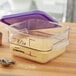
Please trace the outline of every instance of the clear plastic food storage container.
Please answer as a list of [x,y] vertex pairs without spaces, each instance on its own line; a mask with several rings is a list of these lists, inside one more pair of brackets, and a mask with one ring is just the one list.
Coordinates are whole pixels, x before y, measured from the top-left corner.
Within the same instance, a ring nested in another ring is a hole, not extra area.
[[[7,23],[7,21],[9,25],[9,23],[11,24],[9,28],[8,26],[9,33],[9,37],[10,47],[12,51],[12,54],[17,56],[29,59],[35,61],[42,63],[45,63],[61,54],[66,50],[66,47],[69,43],[68,37],[69,31],[69,27],[67,26],[61,25],[56,21],[52,18],[51,20],[49,19],[50,20],[46,19],[50,17],[45,18],[45,19],[38,16],[37,18],[37,15],[35,19],[35,16],[25,19],[21,19],[23,20],[19,21],[20,18],[18,18],[19,16],[13,15],[15,16],[11,17],[11,19],[7,18],[3,18],[3,20],[2,21]],[[20,14],[21,18],[22,16]],[[17,23],[15,21],[16,19]],[[14,21],[11,21],[12,20]]]

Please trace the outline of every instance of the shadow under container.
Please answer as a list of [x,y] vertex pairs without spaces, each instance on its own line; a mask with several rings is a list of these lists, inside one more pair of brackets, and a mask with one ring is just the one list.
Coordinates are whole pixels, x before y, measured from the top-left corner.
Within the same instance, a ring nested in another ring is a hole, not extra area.
[[[25,21],[11,25],[12,26],[8,28],[9,32],[9,35],[10,47],[12,50],[12,54],[14,55],[28,59],[42,63],[45,63],[54,58],[58,56],[63,53],[66,49],[66,47],[69,43],[68,36],[69,32],[69,28],[68,26],[64,26],[62,25],[56,26],[57,24],[46,21],[40,20],[37,19],[37,20],[32,19],[32,20],[29,21],[31,22],[35,21],[35,23],[32,23],[34,24],[29,26],[29,23],[28,26],[26,26],[27,22],[28,21]],[[47,23],[47,27],[46,25]]]

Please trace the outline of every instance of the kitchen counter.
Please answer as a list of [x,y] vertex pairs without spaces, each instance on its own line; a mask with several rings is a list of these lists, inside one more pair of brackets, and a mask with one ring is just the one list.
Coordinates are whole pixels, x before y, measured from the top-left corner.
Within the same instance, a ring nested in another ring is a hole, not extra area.
[[1,47],[0,45],[0,58],[12,59],[16,61],[16,64],[12,66],[8,67],[4,68],[6,67],[1,66],[1,63],[0,66],[0,76],[76,76],[76,23],[62,23],[60,24],[69,25],[70,27],[70,32],[69,37],[70,43],[68,47],[66,48],[66,52],[65,52],[61,55],[45,64],[41,64],[25,59],[14,56],[11,54],[11,51],[9,47],[8,38],[8,31],[6,29],[7,26],[2,23],[0,23],[0,30],[3,34],[3,43]]

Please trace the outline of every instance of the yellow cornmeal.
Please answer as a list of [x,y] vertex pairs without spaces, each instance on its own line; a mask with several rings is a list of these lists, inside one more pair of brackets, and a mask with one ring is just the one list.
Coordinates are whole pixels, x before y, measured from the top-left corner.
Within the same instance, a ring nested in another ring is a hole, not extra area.
[[[53,49],[47,52],[42,52],[35,50],[27,48],[24,48],[16,45],[10,44],[12,51],[13,49],[12,53],[13,55],[21,57],[35,61],[42,63],[45,63],[52,59],[56,57],[65,51],[65,47],[60,48],[56,49]],[[20,50],[25,52],[23,53],[19,52],[14,50],[14,47],[19,47],[20,49],[18,50],[22,49]]]

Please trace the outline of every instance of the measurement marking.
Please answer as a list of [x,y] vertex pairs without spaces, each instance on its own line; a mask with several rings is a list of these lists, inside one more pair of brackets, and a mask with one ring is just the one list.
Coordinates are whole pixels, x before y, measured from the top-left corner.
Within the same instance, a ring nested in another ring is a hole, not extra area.
[[29,47],[31,43],[31,41],[36,41],[32,39],[29,39]]
[[26,54],[33,57],[37,57],[36,56],[32,55],[31,50],[29,54]]
[[12,50],[15,51],[19,52],[24,53],[23,51],[15,49]]

